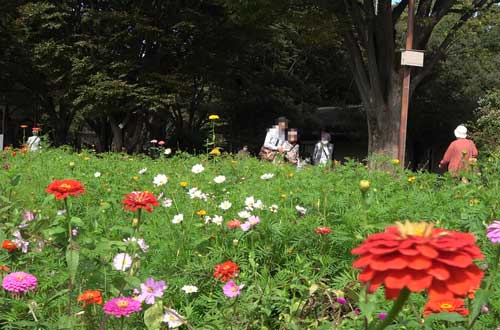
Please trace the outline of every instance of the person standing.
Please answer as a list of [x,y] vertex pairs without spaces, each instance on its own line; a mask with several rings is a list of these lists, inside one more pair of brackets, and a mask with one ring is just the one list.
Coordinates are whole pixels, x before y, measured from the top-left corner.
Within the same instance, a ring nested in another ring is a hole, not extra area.
[[278,152],[280,153],[284,152],[283,146],[286,140],[286,130],[288,126],[288,120],[284,117],[279,117],[277,120],[277,124],[272,127],[273,128],[268,129],[263,146],[261,148],[259,155],[262,160],[273,161],[275,157]]
[[456,140],[451,143],[447,149],[442,159],[439,164],[439,168],[443,168],[447,166],[449,171],[452,176],[456,176],[458,172],[469,169],[469,164],[471,159],[475,159],[478,155],[478,151],[473,141],[467,138],[467,128],[462,125],[458,125],[454,131],[454,133]]
[[36,127],[35,126],[32,130],[32,136],[29,137],[27,141],[28,149],[30,152],[34,152],[39,150],[40,146],[41,139],[40,138],[38,135],[40,128]]
[[330,142],[331,138],[330,134],[326,132],[322,132],[320,141],[316,144],[313,153],[312,161],[314,165],[326,165],[333,160],[334,149],[334,145]]

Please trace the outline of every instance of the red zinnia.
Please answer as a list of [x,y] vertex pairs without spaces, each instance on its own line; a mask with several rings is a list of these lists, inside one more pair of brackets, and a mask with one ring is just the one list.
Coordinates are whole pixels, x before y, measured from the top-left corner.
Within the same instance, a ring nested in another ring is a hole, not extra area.
[[5,265],[4,265],[0,265],[0,271],[7,272],[11,269],[7,266]]
[[2,243],[2,248],[6,249],[9,252],[15,251],[17,249],[17,245],[13,242],[9,240],[4,240]]
[[217,264],[214,269],[214,273],[213,274],[215,278],[219,278],[222,282],[226,282],[230,280],[230,279],[238,276],[239,268],[237,264],[232,261],[227,261],[221,264]]
[[96,290],[87,290],[78,296],[78,302],[82,302],[84,308],[88,305],[93,304],[97,304],[101,305],[102,303],[102,296],[100,291]]
[[332,229],[328,227],[319,227],[315,229],[315,233],[322,235],[325,235],[331,233]]
[[405,225],[397,222],[395,226],[386,227],[386,232],[370,235],[363,244],[351,251],[362,256],[353,263],[354,267],[363,269],[358,280],[369,284],[368,292],[373,293],[382,283],[385,287],[385,294],[388,299],[396,299],[402,289],[406,287],[413,292],[427,290],[430,299],[456,298],[465,297],[469,291],[479,288],[483,273],[474,262],[475,259],[483,259],[484,257],[475,242],[475,237],[471,234],[434,228],[432,224],[423,222],[416,224],[406,221]]
[[227,223],[227,227],[230,229],[235,229],[240,227],[241,223],[242,222],[237,219],[234,219],[228,222]]
[[469,314],[469,310],[466,308],[463,300],[454,298],[447,298],[449,299],[430,300],[425,304],[423,316],[426,317],[433,313],[450,312],[455,312],[465,316]]
[[76,180],[70,179],[60,180],[55,180],[51,183],[50,183],[46,189],[46,192],[50,193],[56,196],[57,200],[61,200],[66,198],[70,195],[76,197],[80,194],[86,193],[84,187],[82,183]]
[[121,202],[124,206],[125,210],[134,211],[138,209],[144,208],[147,212],[152,212],[151,206],[158,206],[159,204],[155,197],[152,193],[146,191],[142,192],[134,191],[125,195],[125,199]]

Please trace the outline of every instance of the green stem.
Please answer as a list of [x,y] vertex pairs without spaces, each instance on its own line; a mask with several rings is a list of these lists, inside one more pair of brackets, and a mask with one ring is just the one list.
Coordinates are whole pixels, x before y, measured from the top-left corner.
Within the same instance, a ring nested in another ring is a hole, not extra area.
[[372,321],[372,322],[369,327],[369,330],[380,330],[384,329],[393,322],[401,310],[404,305],[410,294],[410,292],[406,287],[401,290],[399,295],[397,299],[394,303],[387,317],[376,327],[376,321]]

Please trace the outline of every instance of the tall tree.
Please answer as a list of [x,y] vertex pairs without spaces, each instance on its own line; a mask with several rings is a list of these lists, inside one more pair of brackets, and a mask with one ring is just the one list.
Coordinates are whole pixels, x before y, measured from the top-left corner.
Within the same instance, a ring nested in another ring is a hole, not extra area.
[[[402,0],[394,6],[391,0],[346,0],[324,2],[325,8],[334,13],[339,27],[342,31],[345,46],[348,50],[350,66],[363,104],[366,109],[369,135],[369,153],[379,153],[396,158],[398,151],[400,114],[402,93],[402,71],[399,48],[402,48],[403,35],[397,25],[408,6],[408,0]],[[475,0],[467,1],[445,0],[419,0],[416,7],[415,20],[414,49],[426,50],[425,67],[413,70],[410,95],[431,75],[437,63],[445,57],[447,51],[454,41],[457,33],[466,22],[477,15],[481,11],[489,8],[500,0]],[[442,21],[451,14],[457,18],[449,26],[441,40],[434,40],[430,48],[433,33]]]

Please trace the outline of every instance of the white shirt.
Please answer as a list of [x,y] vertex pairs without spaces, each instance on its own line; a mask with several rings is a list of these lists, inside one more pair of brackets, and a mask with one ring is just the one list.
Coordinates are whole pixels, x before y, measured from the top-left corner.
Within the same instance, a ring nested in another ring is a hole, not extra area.
[[31,151],[37,151],[40,147],[39,148],[40,142],[40,137],[36,136],[30,136],[27,141],[28,147],[30,152]]
[[320,141],[322,142],[318,142],[317,147],[320,148],[321,152],[319,163],[320,164],[326,165],[328,162],[330,158],[328,146],[328,141]]
[[270,128],[267,133],[266,136],[264,143],[264,147],[272,150],[276,150],[284,144],[285,140],[285,132],[284,130],[280,130],[277,128]]

